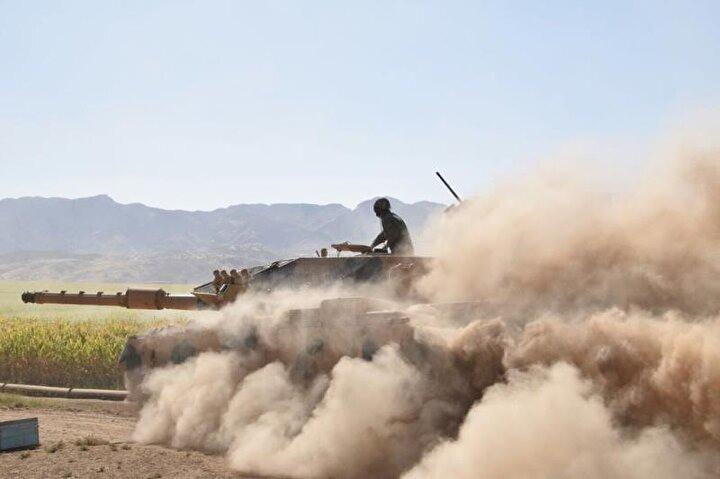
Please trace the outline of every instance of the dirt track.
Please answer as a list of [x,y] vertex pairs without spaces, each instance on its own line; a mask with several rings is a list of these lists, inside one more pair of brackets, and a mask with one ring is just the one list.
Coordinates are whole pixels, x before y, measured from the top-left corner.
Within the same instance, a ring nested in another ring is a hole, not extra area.
[[135,423],[136,412],[130,404],[99,401],[65,400],[27,400],[19,398],[16,403],[6,401],[0,405],[0,421],[32,417],[39,417],[41,446],[35,450],[0,453],[0,477],[4,479],[15,478],[29,479],[38,478],[136,478],[140,479],[161,478],[183,479],[188,478],[234,478],[249,477],[235,474],[228,470],[222,457],[208,455],[192,451],[179,451],[156,446],[146,446],[134,444],[129,439]]

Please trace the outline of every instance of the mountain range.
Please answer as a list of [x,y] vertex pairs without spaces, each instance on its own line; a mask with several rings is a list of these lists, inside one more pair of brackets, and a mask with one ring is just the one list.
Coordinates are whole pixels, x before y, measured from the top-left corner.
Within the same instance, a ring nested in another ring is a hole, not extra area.
[[[380,230],[379,222],[372,212],[372,199],[362,202],[354,210],[339,204],[240,204],[209,211],[166,210],[137,203],[122,205],[106,195],[75,199],[32,197],[0,200],[0,279],[45,280],[77,280],[119,282],[162,282],[193,283],[207,280],[214,268],[251,266],[284,258],[313,255],[316,250],[342,240],[368,244]],[[405,219],[418,244],[422,249],[422,232],[430,220],[442,211],[446,205],[424,201],[410,204],[390,198],[393,209]]]

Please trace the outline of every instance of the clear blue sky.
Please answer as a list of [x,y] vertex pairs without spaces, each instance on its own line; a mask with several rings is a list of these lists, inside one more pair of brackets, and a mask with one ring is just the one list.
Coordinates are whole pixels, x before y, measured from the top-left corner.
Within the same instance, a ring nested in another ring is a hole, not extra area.
[[572,142],[643,142],[683,112],[720,105],[720,1],[589,2],[250,1],[15,1],[0,1],[0,198],[31,195],[75,197],[106,193],[118,200],[174,208],[209,209],[242,202],[340,202],[350,206],[371,196],[389,194],[405,200],[450,200],[432,173],[439,168],[466,194],[487,188],[496,176],[519,170]]

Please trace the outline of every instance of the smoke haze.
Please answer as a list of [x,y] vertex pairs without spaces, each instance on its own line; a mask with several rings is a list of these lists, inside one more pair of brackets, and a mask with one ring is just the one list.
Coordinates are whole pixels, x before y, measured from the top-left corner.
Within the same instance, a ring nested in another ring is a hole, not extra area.
[[[316,307],[322,299],[338,297],[385,297],[388,287],[366,285],[353,290],[289,291],[247,297],[196,327],[218,333],[226,344],[240,345],[229,351],[204,353],[182,364],[156,370],[142,383],[147,398],[135,434],[136,441],[225,453],[232,468],[247,473],[286,477],[529,478],[705,478],[720,474],[720,302],[720,154],[712,149],[685,151],[627,194],[607,197],[574,175],[540,173],[504,186],[490,196],[473,199],[447,213],[434,230],[436,265],[417,287],[431,304],[410,306],[385,298],[383,310],[401,310],[404,321],[389,313],[355,322],[352,307],[336,307],[331,322],[288,321],[286,309]],[[470,315],[447,302],[463,300],[481,301]],[[257,338],[259,348],[243,348],[249,337]],[[370,338],[375,348],[367,355],[367,341],[358,347],[361,338]]]

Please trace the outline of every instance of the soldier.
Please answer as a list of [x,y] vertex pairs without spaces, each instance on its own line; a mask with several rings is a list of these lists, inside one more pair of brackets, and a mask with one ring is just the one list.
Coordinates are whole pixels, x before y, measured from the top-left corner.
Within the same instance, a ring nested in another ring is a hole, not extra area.
[[242,269],[239,273],[239,284],[240,286],[238,292],[243,293],[248,289],[248,285],[250,280],[250,275],[247,269]]
[[371,244],[370,248],[374,248],[381,243],[386,242],[386,246],[392,255],[403,255],[408,256],[414,254],[413,245],[405,222],[397,215],[390,211],[390,202],[385,198],[380,198],[374,202],[373,209],[376,215],[380,218],[383,229]]
[[213,281],[213,285],[216,292],[218,292],[223,283],[223,280],[219,270],[214,270],[213,273],[213,277],[214,277]]

